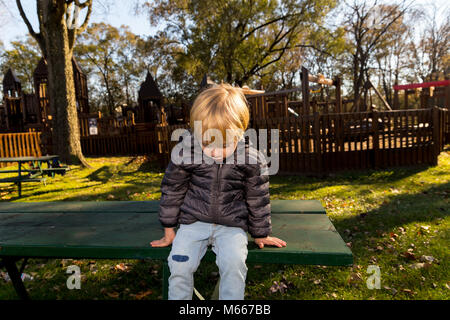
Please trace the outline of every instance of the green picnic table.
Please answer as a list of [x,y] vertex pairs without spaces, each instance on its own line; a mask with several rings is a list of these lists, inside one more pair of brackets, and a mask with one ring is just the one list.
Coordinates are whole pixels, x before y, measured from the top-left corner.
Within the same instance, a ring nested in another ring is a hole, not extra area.
[[[51,156],[31,157],[22,157],[0,158],[0,163],[17,163],[17,169],[11,170],[4,170],[0,171],[0,174],[4,174],[17,173],[17,176],[4,178],[0,179],[0,183],[15,183],[18,187],[19,199],[22,194],[21,184],[25,182],[45,182],[44,174],[53,177],[57,174],[64,175],[70,168],[66,166],[62,166],[57,155],[49,155]],[[24,164],[31,164],[28,169]],[[48,168],[43,168],[45,163]]]
[[[0,203],[0,262],[7,270],[17,293],[23,299],[30,298],[20,277],[28,258],[93,259],[156,259],[163,260],[163,297],[167,299],[169,269],[166,262],[171,248],[152,248],[148,242],[162,237],[163,229],[158,220],[159,201],[113,201],[91,202],[63,202],[10,202]],[[346,245],[332,224],[320,202],[307,200],[271,200],[273,233],[287,242],[287,246],[283,248],[267,247],[259,250],[253,241],[249,241],[247,263],[270,263],[339,266],[348,266],[353,264],[352,252]],[[209,249],[203,259],[209,261],[215,261],[215,254]],[[18,269],[16,263],[23,259],[22,267]]]

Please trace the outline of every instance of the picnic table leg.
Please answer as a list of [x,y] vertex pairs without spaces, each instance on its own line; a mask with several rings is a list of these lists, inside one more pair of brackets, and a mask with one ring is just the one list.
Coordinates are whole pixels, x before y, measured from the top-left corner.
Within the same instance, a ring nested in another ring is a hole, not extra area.
[[[47,161],[47,167],[48,169],[56,167],[54,168],[58,167],[53,165],[55,164],[54,160],[52,164],[50,161]],[[54,178],[55,176],[55,172],[52,171],[51,173],[51,177]]]
[[2,263],[5,267],[17,294],[23,300],[30,300],[30,298],[21,278],[21,274],[17,268],[16,264],[16,260],[13,258],[6,257],[2,259]]
[[170,271],[168,266],[168,262],[165,260],[163,263],[163,300],[167,300],[168,298],[168,278],[169,280]]
[[21,194],[22,190],[21,186],[21,182],[19,182],[17,183],[18,187],[18,192],[19,198],[21,198]]
[[[18,176],[20,180],[21,177],[21,168],[22,162],[19,161],[18,166]],[[21,183],[19,180],[18,184],[18,188],[19,198],[21,198]]]

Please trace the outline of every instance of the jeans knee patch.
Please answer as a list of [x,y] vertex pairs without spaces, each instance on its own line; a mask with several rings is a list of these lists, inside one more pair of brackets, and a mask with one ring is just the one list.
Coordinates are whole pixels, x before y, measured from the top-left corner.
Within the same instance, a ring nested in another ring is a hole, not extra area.
[[172,255],[172,260],[179,262],[187,262],[189,259],[189,257],[184,255]]

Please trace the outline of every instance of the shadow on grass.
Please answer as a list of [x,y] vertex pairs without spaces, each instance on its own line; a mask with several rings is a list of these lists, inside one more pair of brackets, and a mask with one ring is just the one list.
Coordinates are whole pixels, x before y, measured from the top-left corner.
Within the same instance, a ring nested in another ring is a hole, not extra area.
[[413,223],[431,223],[438,219],[447,217],[450,213],[450,209],[448,206],[448,190],[450,190],[450,183],[448,182],[433,186],[418,193],[395,195],[388,197],[382,205],[373,210],[361,214],[348,217],[338,217],[332,222],[345,242],[352,241],[352,250],[361,253],[367,257],[373,253],[364,253],[370,238],[374,239],[389,238],[390,233],[398,233],[398,228]]
[[379,170],[353,171],[342,171],[327,177],[310,177],[298,175],[292,175],[288,176],[284,175],[279,175],[270,177],[270,189],[271,195],[277,196],[289,193],[293,193],[304,190],[311,191],[317,190],[325,187],[337,185],[348,185],[350,186],[356,183],[362,186],[366,186],[373,185],[377,186],[390,183],[393,183],[427,170],[431,167],[427,166],[418,166],[416,167],[401,167]]
[[96,181],[104,183],[108,182],[108,181],[113,175],[114,174],[110,171],[110,167],[108,166],[102,166],[102,167],[89,174],[90,175],[86,176],[89,180],[94,181]]

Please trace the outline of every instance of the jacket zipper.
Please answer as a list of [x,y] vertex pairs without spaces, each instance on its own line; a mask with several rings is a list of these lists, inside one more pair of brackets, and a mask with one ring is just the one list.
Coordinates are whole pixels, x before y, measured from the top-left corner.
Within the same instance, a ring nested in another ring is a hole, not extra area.
[[217,185],[217,189],[214,203],[214,207],[215,211],[213,213],[213,222],[218,224],[217,217],[218,204],[217,204],[220,191],[220,170],[222,166],[220,163],[217,172],[217,177],[216,181]]

